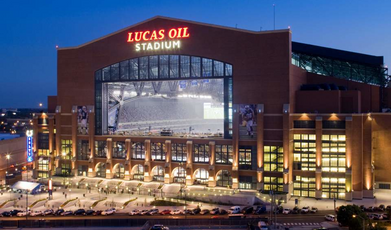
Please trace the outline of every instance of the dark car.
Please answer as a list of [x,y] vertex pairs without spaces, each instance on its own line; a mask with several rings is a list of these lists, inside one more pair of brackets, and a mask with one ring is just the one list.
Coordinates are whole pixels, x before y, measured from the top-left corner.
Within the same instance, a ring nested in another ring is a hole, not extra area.
[[243,207],[242,212],[244,214],[252,214],[252,213],[254,209],[252,206],[248,206],[244,208]]
[[93,213],[94,216],[98,216],[101,215],[102,211],[103,210],[98,210]]
[[385,209],[386,208],[384,204],[382,204],[378,206],[377,211],[384,211]]
[[163,225],[159,224],[155,224],[154,226],[149,229],[152,230],[168,230],[169,228]]
[[220,215],[226,215],[228,212],[224,209],[220,209]]
[[201,215],[205,215],[210,213],[210,210],[206,209],[203,209],[200,213]]
[[266,206],[257,206],[256,211],[255,209],[254,214],[258,215],[262,214],[266,212]]
[[201,211],[201,209],[200,208],[196,208],[192,210],[192,214],[195,215],[200,213]]
[[18,213],[23,211],[19,210],[11,210],[10,212],[11,216],[16,216],[17,214]]
[[74,212],[69,210],[64,212],[60,215],[65,216],[72,215],[73,213]]
[[187,209],[183,211],[185,212],[182,214],[188,215],[192,215],[193,214],[192,210]]
[[95,211],[91,209],[86,211],[85,211],[84,215],[92,215],[96,212]]
[[85,211],[84,209],[79,209],[75,211],[74,213],[75,217],[77,215],[84,215]]
[[64,209],[60,209],[56,210],[57,211],[53,214],[56,216],[61,215],[64,211]]
[[297,206],[292,209],[292,214],[296,214],[300,213],[300,210]]
[[362,211],[365,212],[366,209],[364,205],[361,205],[359,206]]
[[386,210],[391,210],[391,205],[388,205],[386,208]]
[[7,211],[4,212],[0,215],[3,217],[11,217],[11,213]]

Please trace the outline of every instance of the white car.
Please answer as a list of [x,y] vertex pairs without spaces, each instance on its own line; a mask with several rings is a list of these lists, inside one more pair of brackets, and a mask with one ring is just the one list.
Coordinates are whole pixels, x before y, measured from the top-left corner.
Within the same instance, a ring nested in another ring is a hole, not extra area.
[[145,215],[150,211],[148,210],[142,210],[140,213],[140,215]]
[[240,206],[234,206],[232,207],[228,210],[229,215],[230,214],[239,214],[241,211]]
[[19,217],[23,217],[26,216],[30,214],[30,211],[26,211],[28,212],[25,211],[17,213],[18,218]]
[[42,211],[34,211],[30,213],[30,216],[39,216],[43,214]]
[[172,215],[178,215],[182,214],[182,211],[177,209],[173,210],[169,213]]
[[309,206],[306,206],[301,209],[301,213],[308,213],[310,210]]
[[136,209],[135,209],[129,212],[130,217],[131,216],[140,214],[140,211]]
[[110,208],[112,209],[108,209],[102,212],[101,215],[111,215],[115,213],[116,212],[115,208]]
[[335,219],[336,219],[334,215],[330,214],[326,215],[325,216],[325,220],[330,221],[335,221]]
[[291,213],[291,209],[287,208],[285,208],[282,213],[285,214],[290,214]]

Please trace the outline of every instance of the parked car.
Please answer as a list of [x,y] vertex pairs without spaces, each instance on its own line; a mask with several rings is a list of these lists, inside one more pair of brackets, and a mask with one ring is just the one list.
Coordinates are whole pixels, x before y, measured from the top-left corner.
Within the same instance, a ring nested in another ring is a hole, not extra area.
[[28,215],[29,215],[30,211],[26,211],[28,212],[25,211],[17,213],[17,216],[20,217],[24,217]]
[[319,210],[315,207],[312,207],[310,211],[311,213],[315,213]]
[[373,219],[376,220],[382,220],[383,219],[383,215],[382,214],[374,213],[375,214],[371,214],[373,215]]
[[202,210],[198,207],[194,209],[193,208],[192,213],[194,215],[199,214],[201,211]]
[[94,216],[98,216],[101,215],[102,211],[103,210],[98,210],[93,213]]
[[229,214],[239,214],[241,210],[239,206],[232,206],[228,211]]
[[383,219],[388,219],[388,214],[387,213],[383,213],[383,215],[382,213]]
[[291,211],[292,214],[296,214],[300,213],[300,209],[296,206],[292,209],[292,213]]
[[23,212],[20,210],[11,210],[10,212],[11,216],[16,216],[19,212]]
[[391,210],[391,205],[388,205],[386,208],[386,210]]
[[52,209],[48,209],[44,211],[43,212],[44,217],[45,216],[49,215],[53,215],[54,214],[54,210]]
[[252,206],[248,206],[244,208],[243,207],[242,213],[245,214],[251,214],[253,212],[254,208]]
[[92,215],[96,212],[94,210],[90,209],[89,210],[85,210],[87,211],[83,214],[86,215]]
[[39,216],[43,215],[43,212],[41,211],[32,211],[30,214],[30,216]]
[[305,214],[309,213],[310,208],[308,207],[310,206],[306,206],[301,209],[301,213]]
[[211,212],[207,209],[203,209],[200,213],[201,215],[205,215],[210,213]]
[[325,216],[325,220],[330,221],[335,221],[336,219],[336,217],[334,215],[330,214],[326,215]]
[[262,214],[266,212],[266,206],[257,206],[256,211],[255,209],[254,214],[258,215]]
[[160,224],[156,224],[149,229],[151,230],[168,230],[170,229],[166,226]]
[[371,206],[367,208],[366,211],[371,212],[375,211],[375,207]]
[[283,215],[284,213],[286,215],[291,213],[293,211],[291,209],[287,208],[286,207],[283,211]]
[[60,209],[56,210],[57,211],[53,214],[56,216],[61,215],[64,211],[64,209]]
[[74,213],[75,217],[77,215],[84,215],[86,211],[83,209],[79,209],[75,211]]
[[384,204],[380,204],[377,209],[379,211],[384,211],[385,209],[386,208]]
[[4,217],[11,217],[11,212],[5,211],[2,213],[1,212],[1,216]]
[[212,215],[220,214],[219,213],[219,208],[215,208],[211,210],[210,213]]
[[169,215],[171,212],[171,210],[167,209],[162,211],[159,213],[162,215]]
[[150,211],[148,210],[142,210],[140,213],[140,215],[145,215]]
[[140,214],[140,210],[136,209],[132,210],[129,212],[130,217],[131,216],[138,215]]
[[360,208],[364,213],[366,209],[364,205],[360,205]]
[[102,211],[101,215],[111,215],[115,213],[116,211],[116,209],[115,208],[112,208],[108,209],[104,211]]
[[368,212],[367,217],[372,220],[375,218],[374,214],[369,214]]
[[220,214],[219,212],[219,214],[222,215],[226,215],[228,213],[227,210],[223,209],[219,209]]
[[62,213],[61,212],[61,216],[66,216],[74,214],[73,213],[73,212],[69,210],[67,211],[66,211]]
[[177,209],[175,209],[171,211],[170,214],[173,215],[178,215],[182,214],[182,211]]
[[159,210],[157,209],[152,209],[146,214],[150,215],[154,215],[159,213]]

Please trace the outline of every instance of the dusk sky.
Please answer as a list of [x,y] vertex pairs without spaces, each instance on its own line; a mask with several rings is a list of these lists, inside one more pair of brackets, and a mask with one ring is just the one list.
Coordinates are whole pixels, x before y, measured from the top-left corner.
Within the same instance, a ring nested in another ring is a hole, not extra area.
[[374,0],[370,1],[310,0],[304,1],[282,0],[270,1],[266,0],[250,1],[245,0],[239,1],[220,0],[174,1],[139,0],[135,1],[90,1],[84,0],[70,1],[19,1],[1,1],[0,14],[0,63],[1,73],[0,108],[18,108],[37,107],[41,101],[46,108],[48,95],[56,95],[57,80],[57,56],[55,46],[63,47],[76,46],[116,31],[154,16],[159,15],[208,23],[251,30],[273,30],[273,4],[276,4],[276,29],[284,29],[290,26],[292,31],[292,40],[317,45],[385,57],[385,64],[391,67],[391,1]]

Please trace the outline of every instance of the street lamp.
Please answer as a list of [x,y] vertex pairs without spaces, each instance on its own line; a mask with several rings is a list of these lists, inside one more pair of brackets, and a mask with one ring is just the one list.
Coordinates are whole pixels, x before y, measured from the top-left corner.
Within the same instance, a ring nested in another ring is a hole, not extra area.
[[356,218],[357,217],[361,219],[362,219],[363,230],[365,230],[365,219],[362,217],[358,215],[354,215],[351,217]]

